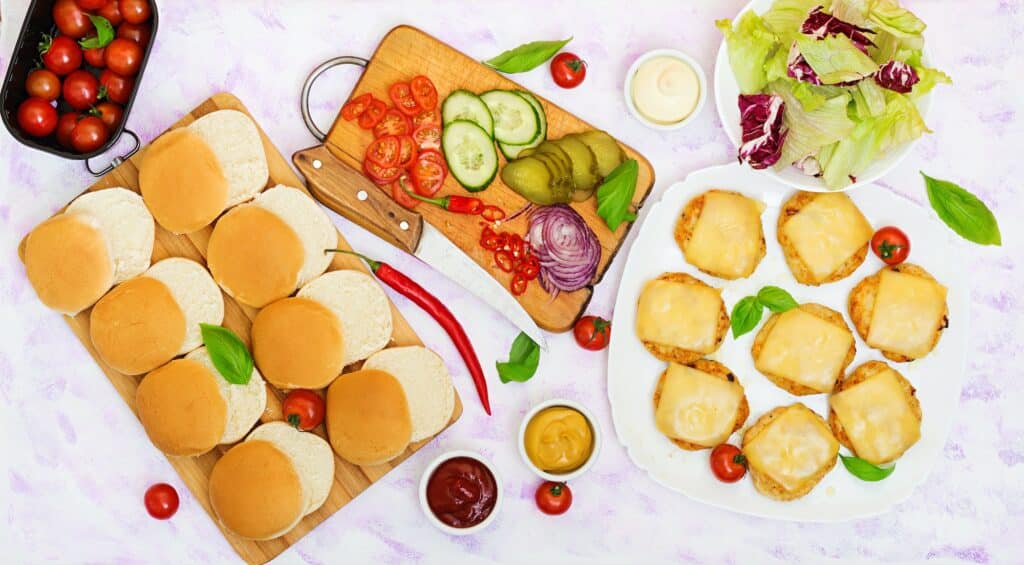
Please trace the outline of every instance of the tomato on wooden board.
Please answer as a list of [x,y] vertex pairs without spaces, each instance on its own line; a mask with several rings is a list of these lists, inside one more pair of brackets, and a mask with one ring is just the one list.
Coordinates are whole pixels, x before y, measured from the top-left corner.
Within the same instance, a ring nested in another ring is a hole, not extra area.
[[574,88],[580,84],[585,79],[587,67],[586,62],[574,54],[567,52],[563,52],[555,56],[550,63],[550,70],[552,78],[557,85],[563,88]]
[[560,515],[565,513],[571,507],[573,498],[572,493],[568,486],[564,483],[560,483],[551,481],[546,481],[539,486],[535,494],[535,501],[539,509],[546,514],[553,515]]
[[63,36],[52,37],[44,36],[44,40],[39,46],[42,61],[45,67],[59,76],[65,76],[81,66],[83,56],[80,46],[70,38]]
[[394,181],[403,173],[403,169],[396,167],[383,167],[366,158],[363,163],[364,171],[377,185],[386,185]]
[[746,472],[746,458],[736,446],[729,444],[721,444],[713,449],[710,455],[710,464],[712,472],[720,481],[730,483],[735,482],[742,478]]
[[57,0],[54,4],[52,10],[52,16],[55,24],[62,34],[72,39],[79,39],[85,36],[89,32],[95,28],[84,11],[76,4],[75,0]]
[[105,55],[106,47],[101,47],[98,48],[83,49],[83,55],[86,62],[90,65],[97,68],[102,68],[106,66],[105,61]]
[[141,46],[134,41],[123,38],[116,38],[105,47],[104,61],[108,69],[117,74],[126,77],[132,77],[137,73],[141,65],[143,54]]
[[441,126],[441,118],[439,112],[435,109],[422,111],[411,119],[414,128],[418,128],[425,125],[432,125]]
[[36,137],[43,137],[48,135],[56,129],[58,121],[57,111],[50,102],[41,98],[30,97],[20,104],[17,113],[17,121],[20,129],[29,136]]
[[391,85],[388,92],[389,97],[396,107],[402,114],[412,117],[419,113],[422,109],[412,95],[412,91],[410,85],[404,82],[398,82]]
[[903,231],[896,227],[892,226],[886,226],[876,231],[871,240],[871,249],[882,261],[888,265],[895,265],[904,262],[908,257],[910,250],[910,242],[909,238]]
[[118,0],[118,9],[125,22],[135,24],[139,24],[149,20],[151,13],[151,9],[148,0]]
[[121,122],[123,117],[123,109],[120,105],[110,102],[101,102],[95,106],[95,111],[111,134],[118,126]]
[[413,131],[412,136],[418,148],[422,150],[431,149],[438,150],[441,146],[441,126],[433,124],[423,124]]
[[146,491],[144,497],[144,503],[147,511],[151,517],[161,520],[165,520],[170,518],[177,512],[180,502],[179,497],[174,487],[166,483],[160,483],[150,486]]
[[421,201],[414,198],[405,192],[409,183],[409,179],[407,173],[401,173],[397,179],[391,183],[391,190],[392,198],[400,205],[408,209],[412,209],[419,205]]
[[375,125],[373,129],[375,137],[380,137],[386,135],[396,135],[394,136],[408,135],[412,133],[411,123],[406,115],[394,108],[389,108],[379,122]]
[[606,347],[610,339],[611,327],[611,323],[603,318],[594,316],[584,316],[577,321],[574,327],[574,336],[579,346],[585,349],[595,351],[603,349]]
[[410,167],[416,160],[418,156],[418,149],[412,137],[407,135],[398,136],[399,146],[399,154],[397,166],[404,168]]
[[130,40],[136,42],[144,51],[149,43],[152,34],[152,30],[149,24],[134,24],[125,22],[117,27],[116,37]]
[[109,138],[110,133],[106,126],[100,118],[95,116],[85,116],[78,121],[76,125],[72,130],[70,136],[70,142],[73,149],[82,153],[92,152],[100,148]]
[[410,82],[411,95],[419,107],[423,110],[432,110],[437,107],[438,98],[438,94],[436,89],[431,80],[422,74],[413,78]]
[[366,110],[373,100],[372,93],[365,93],[350,100],[343,105],[341,112],[342,118],[349,121],[353,120],[361,116]]
[[358,125],[364,129],[372,129],[381,121],[387,110],[387,106],[383,101],[376,99],[372,99],[365,111],[359,116]]
[[53,71],[43,68],[39,68],[30,72],[26,80],[26,89],[30,97],[40,98],[49,101],[56,100],[61,94],[61,80]]
[[63,83],[62,94],[65,101],[74,109],[79,110],[83,110],[87,109],[96,103],[99,95],[100,85],[96,77],[87,71],[83,70],[76,70],[67,76]]
[[103,7],[98,10],[97,15],[106,18],[111,24],[111,25],[116,27],[122,24],[123,18],[119,11],[118,0],[109,0]]
[[419,195],[430,197],[437,193],[443,185],[447,172],[443,167],[429,158],[418,158],[409,172],[412,178],[414,191]]
[[80,117],[79,112],[68,112],[61,115],[59,119],[54,133],[59,144],[63,147],[70,149],[72,148],[71,141],[71,134]]
[[383,168],[398,166],[400,151],[400,145],[399,138],[392,135],[376,138],[366,149],[365,158],[366,159]]
[[80,9],[89,11],[93,10],[97,10],[103,7],[107,2],[107,0],[74,0]]
[[288,393],[285,397],[282,404],[282,413],[287,422],[298,429],[304,431],[310,431],[322,423],[324,419],[325,411],[324,399],[313,391],[301,389],[296,389]]
[[105,89],[107,99],[118,104],[125,104],[131,96],[132,91],[134,87],[134,78],[129,78],[123,77],[107,69],[101,72],[99,79],[100,85]]
[[430,149],[420,151],[418,159],[422,159],[436,163],[442,166],[447,174],[448,168],[444,156],[438,150]]

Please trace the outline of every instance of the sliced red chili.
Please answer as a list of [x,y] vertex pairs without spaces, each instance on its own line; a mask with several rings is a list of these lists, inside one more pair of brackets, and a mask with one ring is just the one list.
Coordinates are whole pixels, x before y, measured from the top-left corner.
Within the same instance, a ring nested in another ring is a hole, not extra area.
[[524,259],[516,269],[516,272],[524,276],[528,280],[532,280],[536,279],[539,273],[539,267],[540,269],[539,260],[535,255],[529,255]]
[[522,257],[524,253],[524,242],[521,236],[517,234],[512,234],[509,238],[508,245],[508,249],[514,259],[518,259]]
[[525,293],[528,283],[527,279],[521,274],[517,274],[514,275],[510,284],[510,290],[514,296],[519,296]]
[[512,272],[513,268],[513,262],[511,254],[507,251],[499,249],[495,254],[494,258],[497,265],[503,272]]
[[359,116],[358,125],[364,129],[373,129],[381,120],[387,111],[387,106],[382,100],[372,99],[364,112]]
[[500,207],[492,205],[486,205],[481,213],[481,215],[484,219],[492,222],[500,220],[505,217],[505,213]]
[[422,109],[415,98],[413,97],[413,93],[409,84],[404,82],[397,82],[390,86],[388,93],[390,98],[397,109],[407,116],[414,116],[419,113]]

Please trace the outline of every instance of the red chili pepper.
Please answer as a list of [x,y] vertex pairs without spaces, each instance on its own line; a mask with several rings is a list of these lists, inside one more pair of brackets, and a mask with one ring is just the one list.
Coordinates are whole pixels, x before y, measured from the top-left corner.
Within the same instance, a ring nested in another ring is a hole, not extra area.
[[386,263],[373,260],[354,251],[338,249],[328,249],[324,251],[350,254],[362,258],[377,277],[404,296],[408,298],[433,317],[449,335],[467,366],[486,414],[491,415],[487,385],[483,372],[470,340],[459,322],[444,304],[414,281]]
[[482,217],[487,220],[493,222],[500,220],[505,218],[505,213],[500,207],[492,205],[488,205],[483,208],[481,213]]
[[495,260],[498,267],[503,271],[511,273],[514,267],[512,257],[508,251],[500,250],[495,253]]
[[411,191],[407,189],[404,182],[400,181],[403,190],[411,197],[421,201],[433,204],[451,212],[456,213],[472,215],[478,215],[484,210],[484,206],[481,200],[477,198],[454,195],[448,195],[440,198],[426,197]]
[[513,276],[510,286],[510,289],[513,295],[519,296],[525,293],[527,286],[528,282],[524,275],[518,273]]

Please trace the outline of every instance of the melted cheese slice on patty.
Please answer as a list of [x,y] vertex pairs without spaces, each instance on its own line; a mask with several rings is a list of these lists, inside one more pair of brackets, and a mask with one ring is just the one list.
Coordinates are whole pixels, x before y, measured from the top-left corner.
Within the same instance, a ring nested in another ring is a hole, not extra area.
[[147,206],[155,219],[161,226],[175,234],[189,233],[207,226],[225,209],[228,199],[228,181],[213,149],[200,135],[187,128],[181,128],[169,132],[156,139],[145,152],[139,175],[140,191]]
[[830,404],[854,448],[856,455],[874,464],[887,463],[897,458],[920,438],[920,421],[912,409],[907,393],[896,372],[891,369],[886,369],[861,382],[831,396]]
[[771,477],[789,491],[794,491],[837,457],[839,444],[821,419],[807,407],[799,404],[789,407],[772,421],[750,442],[742,448],[751,466]]
[[743,388],[737,383],[722,379],[691,367],[672,363],[667,370],[664,381],[661,386],[661,393],[655,415],[657,428],[666,436],[709,447],[723,443],[733,432],[739,407],[744,395]]
[[887,269],[880,272],[880,279],[874,303],[872,317],[866,341],[870,346],[886,351],[894,352],[916,359],[924,356],[931,350],[935,333],[940,324],[946,308],[946,288],[933,280]]
[[656,279],[645,285],[638,302],[636,332],[641,340],[702,353],[712,353],[717,347],[716,337],[719,317],[724,304],[718,290],[707,286]]
[[759,356],[755,362],[756,368],[763,373],[780,376],[821,392],[830,392],[843,367],[845,359],[853,342],[853,335],[847,330],[798,308],[780,314],[765,341]]
[[705,204],[684,251],[687,261],[700,269],[730,278],[744,277],[753,272],[759,262],[763,233],[761,223],[762,206],[759,202],[738,194],[720,191],[709,191],[703,195]]
[[816,280],[823,280],[836,271],[845,262],[868,242],[873,234],[873,228],[849,197],[841,193],[819,194],[795,215],[787,220],[782,229],[783,234],[789,238],[800,257]]

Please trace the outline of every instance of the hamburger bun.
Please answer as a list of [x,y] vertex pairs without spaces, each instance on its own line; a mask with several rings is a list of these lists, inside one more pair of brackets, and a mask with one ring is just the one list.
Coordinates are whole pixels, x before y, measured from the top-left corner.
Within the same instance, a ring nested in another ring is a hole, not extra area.
[[411,443],[433,436],[441,430],[449,423],[454,407],[454,391],[450,375],[442,360],[436,353],[422,346],[406,346],[385,349],[374,354],[367,359],[362,366],[363,370],[375,369],[389,374],[398,380],[405,392],[412,423]]
[[342,375],[328,389],[326,403],[326,427],[331,446],[340,457],[354,464],[364,466],[381,464],[391,460],[404,452],[412,437],[412,423],[406,394],[401,384],[394,376],[379,370],[366,369]]
[[114,285],[142,274],[150,267],[154,242],[155,224],[140,195],[126,188],[114,187],[88,192],[83,194],[70,203],[65,210],[64,214],[83,214],[96,219],[101,229],[108,239],[114,267]]
[[326,500],[330,492],[334,476],[334,456],[330,447],[326,441],[316,434],[300,431],[286,422],[276,421],[261,425],[250,433],[245,441],[264,440],[275,445],[291,459],[298,473],[302,487],[303,497],[303,516],[317,510]]
[[228,404],[227,421],[223,434],[220,439],[219,444],[229,444],[241,440],[259,420],[265,410],[267,401],[267,392],[265,382],[258,369],[254,368],[249,382],[244,385],[238,385],[230,383],[219,375],[206,348],[201,346],[184,357],[200,363],[212,374],[217,377],[215,381],[222,396]]
[[314,300],[301,297],[280,299],[261,309],[253,321],[251,329],[253,355],[256,363],[267,380],[279,389],[291,389],[295,388],[318,389],[328,386],[344,369],[345,341],[340,318],[331,309]]
[[269,170],[261,137],[255,124],[249,116],[237,110],[219,110],[202,116],[187,126],[192,131],[199,135],[212,149],[228,184],[226,207],[230,207],[249,200],[255,196],[266,186],[269,176]]
[[338,236],[337,231],[324,210],[310,197],[299,189],[278,184],[255,197],[254,203],[282,218],[298,235],[304,249],[304,261],[299,273],[297,286],[302,286],[325,272],[334,257],[323,250],[337,247]]
[[344,342],[343,367],[362,360],[384,348],[391,341],[393,326],[391,305],[380,284],[369,275],[360,271],[342,269],[326,273],[309,282],[297,292],[298,297],[313,300],[329,308],[340,320]]

